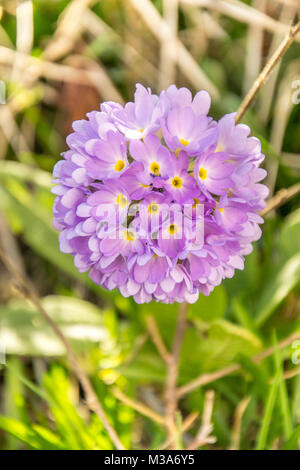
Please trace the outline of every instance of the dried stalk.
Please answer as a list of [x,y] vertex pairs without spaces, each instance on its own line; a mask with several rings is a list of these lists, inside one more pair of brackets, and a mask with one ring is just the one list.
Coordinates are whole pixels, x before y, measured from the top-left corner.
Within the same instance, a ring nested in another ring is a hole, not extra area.
[[213,436],[211,434],[213,427],[212,421],[212,417],[214,401],[215,394],[213,390],[208,390],[205,395],[204,407],[202,417],[202,423],[198,432],[195,438],[192,442],[188,447],[187,450],[194,450],[204,445],[208,444],[212,444],[216,442],[216,438]]
[[[272,104],[280,70],[280,63],[278,63],[273,72],[269,80],[268,87],[263,88],[261,95],[261,99],[258,108],[258,114],[264,124],[267,124]],[[283,5],[280,16],[280,21],[285,24],[290,25],[294,22],[297,7],[289,5]],[[285,34],[279,33],[275,33],[272,40],[268,57],[268,60],[280,44]]]
[[[259,74],[261,70],[262,62],[263,43],[264,39],[264,29],[259,25],[249,25],[247,37],[246,55],[245,66],[245,73],[243,85],[243,92],[246,94],[254,81]],[[263,13],[266,11],[268,0],[254,0],[252,6],[254,8],[258,11]]]
[[[207,8],[225,15],[238,21],[239,22],[259,27],[272,33],[279,33],[286,34],[290,28],[285,24],[283,24],[269,16],[240,1],[234,0],[180,0],[184,4],[198,6]],[[299,34],[296,39],[299,43],[300,39],[300,35]]]
[[172,34],[175,39],[174,41],[170,41],[170,39],[166,36],[162,39],[161,43],[160,56],[160,72],[159,85],[160,89],[165,89],[173,83],[175,82],[176,74],[176,48],[177,33],[178,21],[178,0],[163,0],[163,11],[164,19],[166,23],[169,27]]
[[240,446],[241,428],[242,423],[242,419],[251,399],[251,397],[244,397],[239,403],[236,408],[234,416],[234,420],[232,434],[230,450],[239,450]]
[[18,288],[26,298],[32,302],[49,324],[54,332],[61,341],[65,348],[67,356],[71,364],[73,370],[85,393],[87,404],[90,410],[97,414],[115,446],[119,450],[124,450],[124,447],[119,438],[116,432],[109,422],[105,412],[96,394],[88,377],[82,369],[78,359],[69,342],[56,324],[43,307],[35,290],[30,281],[24,276],[20,272],[14,265],[1,248],[0,249],[0,258],[6,267],[18,284]]
[[148,407],[142,403],[132,399],[119,390],[119,389],[115,387],[111,390],[115,397],[123,403],[135,410],[141,414],[149,418],[153,421],[160,425],[165,426],[165,418]]
[[[182,424],[181,430],[183,434],[184,433],[189,430],[199,416],[199,412],[192,412],[185,418]],[[164,443],[160,446],[158,450],[164,450],[170,447],[173,443],[174,442],[172,437],[168,437]]]
[[97,70],[87,69],[82,69],[62,64],[55,63],[15,51],[0,45],[0,63],[11,65],[16,60],[24,61],[28,59],[26,71],[26,78],[29,77],[33,83],[36,81],[42,76],[49,80],[58,81],[65,81],[78,84],[89,85],[93,84],[96,89],[98,89],[104,98],[122,102],[122,97],[112,83],[105,70],[101,67],[97,67]]
[[146,319],[147,327],[152,340],[158,352],[164,361],[164,362],[168,364],[170,362],[171,356],[165,345],[158,329],[155,321],[153,317],[149,315]]
[[48,61],[55,61],[60,59],[72,51],[83,30],[82,19],[85,13],[97,0],[73,0],[72,2],[68,2],[68,4],[61,14],[59,18],[58,26],[53,37],[45,49],[44,56]]
[[276,65],[281,59],[286,51],[287,51],[294,41],[296,36],[300,30],[300,21],[295,26],[291,27],[288,33],[283,40],[278,48],[267,63],[263,70],[255,81],[252,87],[244,99],[235,117],[236,123],[239,122],[244,115],[247,110],[254,100],[257,94],[262,86],[266,81],[270,75]]
[[295,196],[300,193],[300,183],[296,183],[296,184],[286,189],[282,189],[277,192],[274,197],[271,198],[268,202],[265,208],[260,212],[261,216],[264,216],[282,205]]

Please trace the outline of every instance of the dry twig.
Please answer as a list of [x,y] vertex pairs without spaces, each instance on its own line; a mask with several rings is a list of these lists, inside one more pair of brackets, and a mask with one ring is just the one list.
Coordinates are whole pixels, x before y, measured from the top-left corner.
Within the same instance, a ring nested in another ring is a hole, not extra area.
[[153,421],[160,425],[165,426],[165,418],[154,411],[153,410],[142,403],[135,400],[127,396],[121,391],[117,388],[113,386],[112,391],[112,392],[116,398],[120,400],[120,401],[138,412],[143,415],[149,418]]
[[300,183],[296,183],[296,184],[286,189],[282,189],[277,192],[268,202],[265,208],[261,212],[261,216],[264,216],[282,205],[295,196],[300,193]]
[[211,434],[213,427],[212,421],[212,417],[214,401],[215,394],[213,390],[208,390],[205,395],[204,407],[202,417],[202,422],[199,430],[195,438],[192,442],[188,447],[187,450],[194,450],[204,445],[208,444],[212,444],[216,442],[216,438],[213,436]]
[[[263,29],[272,33],[279,33],[286,34],[289,30],[288,26],[277,21],[271,17],[240,1],[234,0],[181,0],[182,3],[191,5],[204,7],[218,12],[243,23],[263,28]],[[300,35],[297,35],[296,41],[300,42]]]
[[176,72],[176,49],[178,14],[178,0],[163,0],[163,13],[166,24],[169,26],[171,32],[175,39],[171,41],[166,35],[161,41],[160,60],[160,88],[164,89],[171,85],[171,84],[175,82]]
[[164,361],[164,362],[168,364],[170,362],[171,356],[164,343],[156,324],[155,319],[151,316],[147,316],[146,321],[148,330],[152,340],[158,352]]
[[[185,418],[182,424],[181,431],[183,433],[184,433],[189,430],[199,416],[199,412],[192,412]],[[173,438],[168,437],[164,443],[159,447],[159,450],[163,450],[168,448],[174,443]]]
[[257,94],[262,86],[266,81],[270,75],[274,68],[294,41],[296,36],[300,30],[300,21],[295,26],[291,27],[289,31],[284,39],[278,48],[274,53],[258,77],[255,81],[252,87],[244,99],[237,113],[235,119],[238,123],[244,115],[247,110],[254,100]]
[[231,443],[230,450],[239,450],[240,446],[241,431],[242,419],[251,399],[251,397],[246,397],[241,400],[236,408],[234,416],[234,421],[233,426]]

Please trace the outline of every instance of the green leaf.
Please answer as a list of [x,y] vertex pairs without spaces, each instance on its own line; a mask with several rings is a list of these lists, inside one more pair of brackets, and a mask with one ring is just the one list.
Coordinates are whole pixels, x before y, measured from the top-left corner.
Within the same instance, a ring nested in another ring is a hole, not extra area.
[[300,252],[300,209],[295,211],[285,218],[284,223],[280,232],[279,239],[280,256],[283,259],[289,258],[295,255],[295,253]]
[[0,429],[1,429],[14,437],[27,445],[33,449],[47,449],[49,448],[44,440],[44,439],[39,438],[32,428],[32,427],[12,418],[4,416],[0,416]]
[[246,329],[225,320],[216,320],[212,325],[208,333],[208,340],[203,342],[204,352],[203,357],[204,365],[206,370],[213,370],[217,368],[220,368],[235,360],[238,354],[243,354],[247,356],[252,356],[262,348],[262,344],[259,338],[253,333]]
[[27,182],[33,183],[41,187],[50,191],[53,186],[52,181],[52,175],[48,172],[42,170],[38,168],[31,167],[27,165],[18,162],[10,161],[2,161],[0,167],[0,177],[11,177],[18,180],[20,182],[29,181]]
[[246,356],[242,354],[239,354],[238,361],[241,365],[245,371],[249,372],[252,378],[253,384],[254,393],[256,393],[259,397],[264,398],[266,393],[268,390],[268,375],[261,364],[256,364],[251,358]]
[[[0,342],[6,345],[7,354],[34,355],[58,356],[65,354],[65,348],[50,327],[39,311],[28,302],[21,300],[14,300],[0,309],[0,322],[2,326],[0,332]],[[81,350],[86,348],[89,344],[103,342],[108,339],[108,334],[102,323],[102,313],[99,309],[88,302],[70,297],[56,296],[50,296],[42,299],[42,304],[51,317],[61,329],[64,334],[71,340],[75,348]]]
[[227,294],[225,289],[222,285],[215,288],[209,296],[205,296],[200,294],[198,301],[194,304],[189,305],[188,314],[188,318],[199,318],[206,322],[210,322],[218,318],[223,317],[227,307]]
[[178,312],[179,307],[177,303],[171,304],[163,304],[159,302],[152,301],[148,304],[139,305],[138,309],[137,320],[145,321],[145,317],[149,315],[153,316],[155,320],[162,337],[169,348],[170,348],[173,341],[173,336],[175,331]]
[[255,331],[255,327],[253,319],[251,315],[245,306],[240,299],[236,297],[236,298],[233,299],[232,304],[232,310],[234,315],[241,325],[247,329],[251,331]]
[[274,278],[270,281],[266,287],[258,304],[255,321],[256,327],[261,327],[269,318],[275,310],[292,290],[300,283],[300,253],[298,253],[291,258],[274,274]]
[[32,428],[36,435],[38,436],[46,442],[48,443],[49,448],[57,450],[61,450],[66,449],[67,451],[67,448],[61,440],[60,437],[48,429],[38,424],[33,424]]
[[164,364],[155,352],[150,352],[146,351],[139,354],[136,360],[129,364],[124,364],[118,367],[117,370],[128,378],[135,380],[140,383],[149,383],[153,382],[162,383],[165,381],[165,377],[166,369]]
[[181,356],[180,381],[184,383],[203,373],[213,371],[229,365],[231,363],[236,362],[238,355],[252,356],[260,350],[262,346],[261,341],[252,333],[241,327],[222,319],[218,319],[211,323],[209,328],[204,334],[200,334],[195,328],[189,328],[185,334]]

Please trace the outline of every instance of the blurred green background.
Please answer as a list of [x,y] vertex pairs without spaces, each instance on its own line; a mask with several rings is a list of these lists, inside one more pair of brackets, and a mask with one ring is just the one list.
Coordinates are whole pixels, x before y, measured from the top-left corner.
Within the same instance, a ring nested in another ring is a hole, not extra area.
[[[270,55],[300,13],[298,0],[237,1],[147,0],[40,0],[30,1],[0,0],[0,74],[7,104],[0,104],[0,244],[21,272],[27,273],[40,296],[44,307],[70,340],[91,380],[112,424],[127,449],[156,449],[164,445],[166,434],[164,428],[120,401],[116,389],[162,415],[164,409],[163,392],[166,375],[165,365],[149,338],[145,318],[150,314],[154,316],[166,346],[171,347],[178,307],[158,304],[139,305],[115,292],[106,292],[74,268],[72,257],[59,252],[57,234],[52,227],[51,171],[62,151],[73,120],[81,118],[105,100],[125,101],[132,99],[135,83],[139,82],[157,92],[171,83],[197,90],[206,87],[213,96],[212,114],[215,118],[237,109],[242,99]],[[245,270],[190,307],[180,362],[179,384],[183,385],[202,374],[217,371],[232,364],[240,364],[238,371],[193,390],[180,401],[179,422],[195,412],[195,421],[181,437],[184,447],[192,441],[200,425],[206,390],[215,391],[212,418],[214,442],[200,447],[208,449],[299,449],[300,424],[300,345],[290,340],[284,348],[276,347],[283,339],[300,337],[300,195],[266,217],[262,237],[246,261]],[[109,449],[113,446],[98,417],[89,413],[78,382],[71,371],[63,347],[39,313],[22,296],[8,272],[0,265],[0,396],[0,449]],[[293,102],[293,83],[300,78],[300,41],[298,37],[244,119],[262,141],[271,194],[298,182],[300,173],[300,107]],[[265,359],[253,362],[252,357],[272,346],[274,351]]]

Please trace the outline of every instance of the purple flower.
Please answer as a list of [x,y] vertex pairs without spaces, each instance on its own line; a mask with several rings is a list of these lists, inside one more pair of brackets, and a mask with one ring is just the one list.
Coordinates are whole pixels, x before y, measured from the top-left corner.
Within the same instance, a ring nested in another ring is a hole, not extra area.
[[141,183],[148,185],[155,182],[157,180],[155,184],[161,179],[166,179],[169,173],[169,169],[172,164],[171,154],[167,148],[162,145],[160,139],[155,135],[149,135],[145,137],[144,142],[132,140],[129,147],[131,156],[138,162],[142,163],[145,170],[136,176]]
[[226,278],[232,278],[236,269],[244,269],[244,258],[252,251],[252,243],[260,238],[262,219],[258,213],[265,205],[268,189],[261,182],[267,174],[260,166],[264,159],[259,140],[251,136],[249,127],[234,122],[234,114],[225,115],[217,124],[209,115],[210,97],[206,91],[200,91],[193,99],[189,89],[172,86],[158,97],[138,84],[134,101],[123,106],[113,102],[102,103],[101,110],[89,113],[86,120],[74,121],[73,126],[74,131],[67,139],[68,149],[53,170],[56,185],[53,192],[56,196],[53,208],[54,226],[60,233],[59,240],[61,251],[72,254],[75,265],[80,272],[88,271],[92,280],[109,290],[118,289],[124,297],[133,297],[138,304],[154,300],[166,303],[179,302],[196,302],[200,293],[208,295]]
[[154,133],[159,129],[160,125],[159,123],[162,112],[160,102],[157,96],[152,94],[150,88],[148,90],[138,83],[136,87],[137,88],[134,96],[135,100],[134,102],[130,102],[125,105],[124,109],[116,108],[112,114],[115,125],[128,139],[141,139],[150,133]]
[[162,92],[160,96],[161,101],[165,108],[184,108],[188,107],[192,109],[192,110],[196,116],[203,115],[207,115],[209,111],[211,103],[211,98],[208,92],[204,90],[198,92],[193,99],[191,91],[185,87],[177,89],[176,85],[171,85],[167,90]]
[[155,239],[155,233],[161,225],[163,221],[168,214],[169,209],[170,197],[166,194],[158,193],[160,192],[151,191],[151,193],[147,195],[139,205],[139,217],[137,218],[137,222],[139,225],[140,231],[140,235],[147,239],[147,234],[152,235]]
[[143,163],[134,161],[129,167],[123,174],[119,180],[126,189],[132,200],[139,200],[144,198],[148,194],[152,191],[151,184],[145,184],[140,181],[139,178],[144,169]]
[[169,265],[166,257],[163,253],[156,250],[156,252],[152,251],[141,256],[141,255],[136,256],[134,263],[132,267],[132,273],[134,281],[140,284],[145,284],[145,289],[148,294],[152,294],[156,290],[158,283],[162,281],[169,269]]
[[169,148],[174,151],[177,151],[178,149],[186,151],[190,156],[197,155],[210,146],[216,143],[218,134],[217,125],[215,122],[203,115],[196,115],[191,107],[184,107],[182,108],[176,107],[170,109],[170,110],[165,118],[162,122],[162,129],[164,138]]
[[247,213],[248,209],[250,212],[250,209],[244,201],[242,202],[238,199],[230,198],[226,195],[221,198],[216,208],[214,213],[216,221],[219,225],[224,227],[224,229],[233,232],[238,232],[242,230],[244,225],[248,220]]
[[224,116],[218,123],[218,133],[217,150],[221,152],[226,152],[229,156],[231,160],[237,160],[241,159],[244,163],[248,160],[254,161],[261,158],[261,144],[258,138],[254,137],[249,137],[251,131],[249,127],[243,124],[235,124],[235,112]]
[[181,217],[176,217],[176,212],[175,214],[174,221],[172,217],[168,218],[162,225],[159,231],[159,234],[157,242],[160,249],[165,255],[174,260],[179,259],[181,253],[184,249],[186,242],[182,225],[181,221]]
[[130,255],[132,253],[137,253],[142,254],[144,250],[144,246],[142,242],[138,237],[134,230],[131,227],[122,229],[118,228],[118,230],[106,236],[101,240],[100,245],[100,250],[104,255],[109,257],[114,256],[121,255],[125,257]]
[[200,194],[199,188],[196,183],[195,179],[188,174],[189,159],[186,153],[181,151],[177,157],[173,156],[171,163],[168,173],[168,178],[164,184],[164,187],[171,196],[176,202],[183,203],[194,203],[194,198]]
[[86,151],[92,158],[87,161],[86,166],[88,175],[95,180],[100,180],[108,178],[118,178],[121,174],[125,172],[128,166],[126,141],[122,134],[109,131],[106,136],[106,140],[98,139],[92,139],[87,142],[85,146]]
[[230,177],[235,167],[230,163],[228,163],[228,155],[223,152],[219,152],[213,153],[208,151],[197,157],[194,167],[194,176],[203,192],[207,191],[214,194],[219,195],[225,194],[226,191],[229,190],[232,185],[232,181]]
[[95,190],[86,197],[84,202],[77,206],[76,215],[85,219],[80,225],[80,228],[85,232],[88,228],[83,225],[89,223],[89,227],[91,224],[96,225],[94,231],[96,231],[98,236],[101,234],[105,234],[111,230],[116,230],[118,226],[124,222],[127,217],[129,205],[131,201],[125,187],[119,181],[113,180],[106,180],[106,184],[95,184]]

